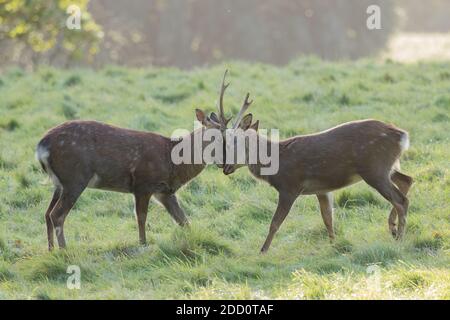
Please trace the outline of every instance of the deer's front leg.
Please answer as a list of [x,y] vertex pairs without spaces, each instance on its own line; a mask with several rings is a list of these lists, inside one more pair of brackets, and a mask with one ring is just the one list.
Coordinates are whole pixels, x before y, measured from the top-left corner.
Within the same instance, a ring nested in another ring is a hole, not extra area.
[[269,248],[275,234],[286,217],[290,210],[297,196],[287,194],[280,192],[279,195],[279,199],[277,208],[272,220],[270,227],[269,232],[264,244],[261,249],[261,253],[266,253]]
[[324,194],[317,194],[318,202],[319,200],[320,209],[323,220],[328,232],[330,240],[330,241],[334,242],[335,236],[333,228],[333,198],[332,193],[326,193]]
[[189,222],[184,212],[180,206],[179,205],[176,197],[175,194],[165,194],[161,193],[155,195],[158,200],[159,201],[160,201],[172,217],[180,226],[184,226],[189,225]]
[[135,211],[137,222],[138,222],[139,240],[141,244],[146,244],[146,236],[145,227],[147,216],[149,202],[151,195],[152,194],[135,194]]

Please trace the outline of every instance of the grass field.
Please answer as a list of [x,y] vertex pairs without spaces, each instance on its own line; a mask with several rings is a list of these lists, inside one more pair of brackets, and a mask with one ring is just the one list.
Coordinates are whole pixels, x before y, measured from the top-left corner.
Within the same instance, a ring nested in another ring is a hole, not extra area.
[[[353,62],[329,63],[313,58],[302,58],[282,67],[237,62],[189,71],[150,68],[141,70],[111,67],[96,71],[41,68],[30,74],[18,69],[10,69],[0,74],[0,299],[55,299],[88,298],[205,299],[213,298],[358,299],[423,299],[450,298],[450,184],[449,169],[450,63],[402,64],[364,60]],[[411,148],[402,158],[402,170],[415,178],[415,183],[410,193],[410,208],[406,235],[403,241],[394,241],[388,231],[387,218],[391,206],[363,182],[335,193],[336,243],[331,245],[321,218],[316,198],[309,196],[299,198],[276,236],[268,254],[260,255],[259,250],[265,238],[277,199],[275,190],[251,177],[245,167],[229,177],[212,165],[177,194],[192,224],[190,231],[179,228],[160,205],[151,203],[147,226],[148,246],[139,246],[131,195],[89,190],[84,193],[67,219],[65,230],[68,249],[48,253],[44,217],[53,187],[35,159],[34,147],[46,130],[68,119],[94,119],[129,128],[154,131],[168,135],[178,128],[192,129],[196,106],[213,111],[221,78],[225,67],[229,68],[231,84],[225,102],[228,112],[236,113],[246,92],[250,91],[255,100],[252,113],[261,121],[261,128],[279,128],[282,137],[315,132],[353,119],[374,118],[393,123],[410,132]],[[78,265],[81,269],[81,290],[69,290],[66,285],[68,265]]]

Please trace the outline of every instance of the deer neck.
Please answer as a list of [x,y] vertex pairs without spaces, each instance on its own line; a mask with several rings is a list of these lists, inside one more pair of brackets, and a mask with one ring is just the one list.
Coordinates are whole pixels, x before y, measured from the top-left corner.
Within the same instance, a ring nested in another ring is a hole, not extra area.
[[[269,163],[267,163],[267,159],[263,159],[259,156],[260,150],[260,145],[264,145],[268,147],[266,147],[266,154],[267,152],[266,158],[271,154],[272,148],[278,148],[279,151],[281,151],[279,142],[273,141],[268,138],[268,137],[260,135],[256,133],[256,138],[258,149],[258,154],[256,163],[250,163],[247,165],[251,173],[256,177],[263,180],[270,182],[270,177],[274,175],[267,175],[262,174],[262,169],[270,167],[272,165]],[[246,157],[247,161],[250,161],[249,156],[249,148],[246,148]],[[277,161],[273,156],[270,157],[270,161]],[[273,150],[276,151],[276,149]]]

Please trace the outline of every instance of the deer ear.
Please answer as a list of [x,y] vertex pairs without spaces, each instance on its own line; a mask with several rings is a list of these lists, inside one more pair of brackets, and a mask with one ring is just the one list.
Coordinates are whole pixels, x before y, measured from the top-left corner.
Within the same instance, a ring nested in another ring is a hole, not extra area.
[[206,117],[205,113],[201,110],[199,109],[194,110],[196,111],[196,115],[197,119],[200,123],[205,124]]
[[250,128],[256,131],[258,131],[259,124],[259,120],[258,120],[250,126]]
[[215,122],[220,123],[220,122],[217,116],[213,111],[210,115],[210,119],[214,121]]
[[252,120],[252,114],[250,113],[246,115],[245,115],[241,121],[239,125],[239,129],[240,128],[245,131],[246,130],[251,126]]

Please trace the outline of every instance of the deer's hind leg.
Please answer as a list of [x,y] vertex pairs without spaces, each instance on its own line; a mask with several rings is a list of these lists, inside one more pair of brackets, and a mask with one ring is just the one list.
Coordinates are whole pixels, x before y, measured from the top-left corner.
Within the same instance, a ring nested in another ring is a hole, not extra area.
[[[393,182],[403,194],[405,196],[407,196],[409,190],[413,183],[413,179],[409,176],[404,174],[397,170],[394,170],[391,175],[391,179]],[[397,230],[396,226],[397,214],[395,207],[393,207],[390,213],[388,223],[389,221],[389,228],[394,238],[398,237],[397,236]]]
[[61,193],[61,189],[58,187],[56,187],[52,197],[51,201],[45,214],[45,218],[47,230],[48,246],[48,250],[51,251],[54,247],[54,236],[53,232],[54,232],[53,224],[50,217],[50,214],[55,206],[60,197]]
[[407,210],[408,210],[409,202],[405,195],[401,192],[393,182],[390,176],[390,172],[385,173],[376,173],[366,174],[368,173],[361,174],[362,178],[371,186],[377,190],[382,196],[392,204],[398,216],[398,229],[396,233],[396,238],[399,239],[403,236],[404,231],[406,222]]
[[64,234],[64,223],[67,216],[81,194],[85,189],[87,185],[87,181],[85,184],[81,184],[75,185],[63,186],[60,196],[50,213],[49,216],[55,230],[59,247],[64,249],[66,245]]

